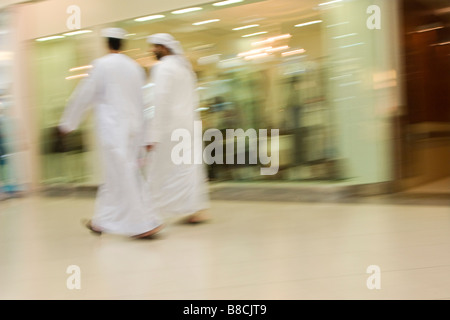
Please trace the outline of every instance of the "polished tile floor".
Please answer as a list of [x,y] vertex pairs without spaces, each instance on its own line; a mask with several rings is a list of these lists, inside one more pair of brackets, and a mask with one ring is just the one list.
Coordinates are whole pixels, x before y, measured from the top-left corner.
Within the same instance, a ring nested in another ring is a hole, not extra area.
[[[0,201],[0,299],[182,299],[268,300],[353,299],[450,299],[450,205],[410,205],[386,203],[325,203],[233,201],[213,200],[211,210],[214,219],[208,224],[192,226],[183,225],[175,220],[168,221],[167,227],[157,239],[140,241],[112,235],[95,236],[81,226],[80,220],[91,216],[95,199],[91,197],[30,197]],[[81,285],[79,289],[72,287],[77,283]],[[70,266],[80,268],[73,271]]]

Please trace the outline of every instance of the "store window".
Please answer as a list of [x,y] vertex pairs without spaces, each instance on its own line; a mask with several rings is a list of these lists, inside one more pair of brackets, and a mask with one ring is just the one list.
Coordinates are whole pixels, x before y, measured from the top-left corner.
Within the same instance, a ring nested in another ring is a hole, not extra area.
[[[383,134],[370,136],[368,132],[374,128],[383,128],[383,124],[372,123],[374,90],[371,82],[377,69],[371,64],[376,53],[374,41],[381,37],[365,29],[367,17],[366,10],[372,1],[325,1],[268,0],[264,1],[237,1],[220,6],[209,4],[186,11],[151,13],[107,25],[122,27],[129,32],[125,53],[141,64],[148,74],[156,61],[149,52],[150,47],[146,40],[148,35],[161,32],[170,33],[180,42],[198,77],[198,91],[201,100],[197,110],[203,121],[203,129],[279,129],[279,148],[271,151],[279,153],[279,170],[275,176],[261,176],[259,168],[249,165],[211,165],[208,170],[211,180],[256,181],[260,180],[309,181],[313,180],[340,181],[361,176],[361,181],[370,182],[389,179],[383,160],[375,159],[364,148],[372,148],[374,138],[378,143]],[[77,69],[70,79],[69,70],[87,65],[95,58],[104,53],[99,47],[99,30],[105,26],[98,26],[87,33],[37,43],[40,121],[42,130],[44,174],[42,180],[52,182],[63,180],[69,182],[94,183],[98,182],[98,171],[95,167],[95,143],[92,138],[92,126],[87,122],[73,142],[74,150],[58,149],[58,137],[54,137],[54,128],[70,93],[85,71]],[[381,52],[390,48],[382,46]],[[367,127],[360,127],[365,120]],[[347,113],[354,108],[354,114]]]

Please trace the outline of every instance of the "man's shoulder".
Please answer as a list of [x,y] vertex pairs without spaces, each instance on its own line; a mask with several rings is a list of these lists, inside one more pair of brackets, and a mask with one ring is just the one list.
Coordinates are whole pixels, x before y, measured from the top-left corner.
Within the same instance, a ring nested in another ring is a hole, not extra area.
[[109,59],[107,55],[100,57],[92,61],[91,64],[95,69],[101,68],[103,66],[108,64],[109,63],[108,61]]
[[118,58],[133,64],[137,65],[137,62],[133,59],[127,55],[122,53],[117,55]]
[[171,59],[171,57],[169,57],[159,61],[159,62],[153,67],[159,71],[170,71],[177,70],[180,66],[177,60],[175,59]]
[[93,60],[92,64],[95,65],[100,65],[104,63],[108,63],[106,62],[110,60],[110,58],[111,58],[109,54],[107,54],[105,55],[100,57],[94,60]]
[[93,61],[92,65],[95,67],[107,66],[112,65],[118,64],[122,65],[125,64],[129,66],[129,67],[133,67],[137,69],[140,69],[140,65],[134,60],[126,55],[122,54],[113,55],[109,54],[108,54]]
[[140,64],[136,61],[130,57],[126,55],[122,54],[121,55],[121,59],[122,59],[132,67],[140,71],[144,71],[143,70]]
[[117,54],[107,54],[101,57],[94,60],[94,62],[102,64],[102,63],[106,63],[119,60],[132,62],[136,63],[133,59],[128,56],[124,54],[119,53]]

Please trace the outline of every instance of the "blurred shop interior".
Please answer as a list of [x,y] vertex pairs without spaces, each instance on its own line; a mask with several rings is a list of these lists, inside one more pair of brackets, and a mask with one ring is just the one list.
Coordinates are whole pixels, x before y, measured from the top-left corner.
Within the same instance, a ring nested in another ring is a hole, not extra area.
[[[52,186],[95,186],[101,183],[101,166],[98,160],[93,117],[91,112],[80,128],[62,141],[56,128],[65,106],[76,85],[88,74],[92,61],[107,53],[99,34],[104,27],[120,27],[130,32],[123,53],[138,61],[148,75],[156,60],[149,52],[148,35],[160,32],[171,33],[182,45],[197,74],[200,103],[197,110],[203,122],[203,129],[279,129],[279,171],[273,176],[260,176],[260,165],[214,164],[207,166],[210,182],[260,182],[271,181],[322,184],[370,185],[380,192],[401,191],[450,177],[450,14],[450,2],[446,0],[261,0],[224,1],[220,2],[178,1],[140,6],[140,1],[127,1],[128,11],[102,15],[101,5],[118,1],[80,1],[82,24],[79,30],[68,30],[65,21],[69,15],[64,10],[59,29],[45,8],[65,9],[72,4],[68,1],[42,1],[23,1],[0,8],[0,153],[0,185],[6,194]],[[381,28],[368,28],[368,22],[372,14],[366,9],[374,4],[380,8]]]

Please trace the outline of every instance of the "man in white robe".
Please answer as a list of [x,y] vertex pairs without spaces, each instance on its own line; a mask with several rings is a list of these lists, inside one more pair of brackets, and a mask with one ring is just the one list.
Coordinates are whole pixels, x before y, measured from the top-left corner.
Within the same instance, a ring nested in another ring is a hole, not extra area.
[[[164,33],[150,35],[146,41],[153,46],[152,50],[159,62],[151,68],[151,83],[152,81],[154,115],[147,130],[147,148],[150,152],[148,174],[148,181],[151,187],[153,197],[161,213],[167,216],[186,216],[189,223],[195,223],[204,222],[210,218],[208,213],[209,201],[206,172],[203,164],[196,164],[193,158],[202,159],[202,146],[195,148],[194,143],[202,143],[202,132],[196,132],[198,136],[194,137],[194,121],[201,121],[194,109],[198,108],[197,79],[190,63],[184,55],[181,45],[171,35]],[[178,129],[185,129],[189,134],[191,139],[184,151],[189,152],[191,161],[187,163],[176,164],[172,158],[172,151],[179,141],[172,141],[171,137],[173,132]],[[200,154],[193,155],[194,151]]]
[[93,62],[93,67],[88,77],[82,80],[71,97],[61,120],[59,127],[64,134],[71,132],[77,128],[87,110],[94,105],[95,120],[98,140],[100,148],[104,182],[100,187],[97,195],[95,212],[92,219],[86,223],[87,228],[98,233],[104,232],[124,235],[139,238],[151,237],[162,228],[156,209],[151,202],[145,182],[139,167],[138,162],[140,148],[144,148],[144,108],[142,88],[145,84],[145,72],[136,62],[119,51],[126,34],[125,30],[118,28],[109,28],[102,30],[102,37],[107,38],[109,53]]

